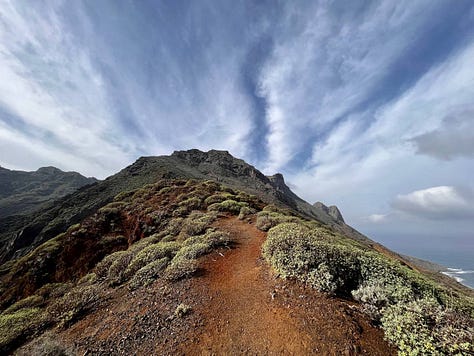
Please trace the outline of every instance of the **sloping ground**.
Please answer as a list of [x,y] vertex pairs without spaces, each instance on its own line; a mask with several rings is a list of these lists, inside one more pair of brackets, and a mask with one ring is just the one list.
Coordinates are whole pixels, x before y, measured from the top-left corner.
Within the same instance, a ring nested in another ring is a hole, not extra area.
[[[48,335],[49,339],[56,339],[76,354],[140,354],[240,354],[259,355],[302,354],[347,355],[363,354],[374,355],[388,355],[396,353],[383,339],[382,330],[374,328],[352,303],[337,299],[331,299],[299,284],[284,281],[273,275],[261,258],[261,246],[266,234],[257,230],[253,224],[231,217],[222,218],[215,223],[220,230],[227,231],[236,242],[235,249],[222,249],[203,258],[201,274],[191,279],[182,280],[171,285],[159,279],[153,286],[130,292],[124,288],[119,288],[112,292],[109,299],[102,307],[75,324],[70,329]],[[175,313],[176,307],[182,303],[191,307],[191,311],[180,316]],[[27,353],[31,344],[19,351]]]
[[25,215],[45,206],[45,203],[53,201],[72,193],[83,186],[92,184],[97,181],[95,178],[87,178],[76,172],[65,172],[53,167],[43,167],[34,172],[16,171],[10,170],[0,167],[0,218],[3,219],[12,215]]

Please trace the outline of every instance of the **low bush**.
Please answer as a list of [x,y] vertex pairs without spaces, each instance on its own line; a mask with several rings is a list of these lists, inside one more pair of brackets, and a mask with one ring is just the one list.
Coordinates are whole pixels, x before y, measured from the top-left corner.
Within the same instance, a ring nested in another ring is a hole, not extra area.
[[170,265],[166,268],[164,276],[166,280],[171,281],[176,281],[181,279],[190,277],[197,271],[198,267],[198,263],[196,260],[182,259],[173,259]]
[[264,257],[283,278],[294,278],[304,282],[321,291],[353,297],[364,305],[366,310],[374,320],[381,321],[387,339],[398,347],[401,355],[420,355],[431,354],[470,355],[472,351],[472,338],[474,334],[474,321],[466,310],[471,303],[459,297],[449,303],[459,306],[455,309],[446,307],[446,292],[434,282],[394,260],[354,241],[333,233],[329,234],[324,228],[310,229],[303,223],[284,223],[270,229],[262,251]]
[[116,195],[113,200],[115,202],[130,202],[133,195],[134,195],[135,191],[131,190],[133,191],[128,191],[122,192]]
[[26,339],[42,330],[47,325],[48,321],[46,314],[40,308],[23,308],[12,313],[6,314],[0,314],[0,353],[4,354],[8,354],[13,348]]
[[94,273],[89,273],[85,275],[76,283],[79,285],[91,285],[97,282],[98,279],[96,274]]
[[297,223],[301,222],[301,219],[293,216],[284,215],[277,212],[267,211],[260,211],[257,215],[256,227],[263,231],[267,231],[272,228],[280,224],[292,222]]
[[172,259],[181,247],[180,243],[174,241],[170,242],[161,242],[147,246],[134,256],[126,268],[125,272],[125,276],[131,277],[139,270],[154,261],[164,258]]
[[212,222],[217,218],[217,214],[214,212],[205,213],[197,212],[193,212],[185,219],[182,225],[181,232],[182,233],[189,236],[194,236],[199,235],[205,232]]
[[72,283],[49,283],[44,285],[36,291],[36,295],[43,297],[45,299],[50,299],[50,298],[54,299],[58,298],[62,296],[72,288]]
[[173,260],[188,259],[195,259],[201,256],[210,252],[211,248],[211,246],[207,243],[194,243],[194,244],[182,247],[177,253]]
[[65,327],[76,321],[82,317],[95,307],[100,300],[102,287],[97,284],[85,286],[77,286],[60,298],[52,302],[46,309],[52,320],[58,323],[60,327]]
[[239,220],[243,220],[244,219],[248,216],[255,213],[256,211],[253,209],[246,206],[242,206],[244,207],[241,207],[238,217]]
[[204,200],[204,203],[207,205],[211,205],[216,203],[220,203],[226,200],[233,199],[235,199],[235,195],[228,193],[224,193],[220,192],[222,193],[217,193],[208,197]]
[[171,219],[167,225],[165,230],[161,234],[166,235],[177,236],[180,232],[182,228],[184,221],[185,220],[181,217],[176,217],[172,219]]
[[195,244],[199,244],[202,243],[207,244],[210,248],[214,248],[223,246],[227,246],[231,243],[231,239],[229,234],[224,232],[218,231],[209,231],[205,234],[191,237],[187,239],[183,242],[183,246],[191,246]]
[[201,208],[202,203],[201,199],[195,196],[193,197],[188,198],[185,200],[180,202],[179,205],[181,207],[185,207],[187,211],[197,210]]
[[473,338],[474,334],[474,324],[473,320],[455,311],[440,306],[436,300],[430,299],[421,299],[405,303],[397,303],[385,309],[381,320],[385,333],[386,338],[398,347],[401,355],[472,355],[474,352]]
[[238,214],[240,213],[240,209],[245,206],[248,206],[248,203],[244,202],[238,202],[234,200],[228,199],[230,200],[225,200],[219,203],[215,203],[208,206],[208,210],[210,211],[229,212],[234,214]]
[[12,305],[2,312],[2,314],[11,314],[16,312],[21,309],[28,308],[34,308],[43,306],[45,302],[44,298],[41,296],[37,295],[34,295],[30,296],[20,300]]
[[162,275],[164,270],[167,266],[169,262],[169,258],[165,257],[154,261],[139,269],[131,279],[128,286],[130,290],[134,290],[140,288],[140,287],[149,285],[161,275]]
[[192,310],[192,308],[190,306],[183,303],[182,303],[177,306],[177,307],[174,314],[175,316],[176,317],[181,318],[185,316],[191,312]]
[[98,263],[94,269],[95,274],[96,274],[99,279],[104,279],[108,276],[109,270],[111,266],[115,261],[123,256],[128,256],[129,252],[125,250],[126,251],[118,251],[113,253],[106,256]]

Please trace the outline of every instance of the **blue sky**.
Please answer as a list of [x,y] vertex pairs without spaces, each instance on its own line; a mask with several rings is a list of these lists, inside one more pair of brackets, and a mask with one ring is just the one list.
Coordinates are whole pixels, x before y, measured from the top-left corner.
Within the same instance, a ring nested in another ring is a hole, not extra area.
[[443,236],[473,241],[474,222],[474,4],[471,0],[361,1],[36,1],[0,1],[0,165],[13,169],[33,170],[48,164],[102,178],[114,173],[143,155],[169,154],[176,149],[225,149],[269,174],[282,171],[294,191],[311,203],[318,200],[339,206],[348,222],[371,236]]

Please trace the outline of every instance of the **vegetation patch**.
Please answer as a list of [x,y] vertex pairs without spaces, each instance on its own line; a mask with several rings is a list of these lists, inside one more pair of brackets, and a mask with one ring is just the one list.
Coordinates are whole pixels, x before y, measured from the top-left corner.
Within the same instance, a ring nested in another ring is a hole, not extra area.
[[155,280],[162,275],[162,273],[167,266],[170,260],[166,257],[162,258],[149,263],[143,267],[138,270],[134,275],[130,281],[128,286],[130,290],[134,290],[139,288],[143,286],[146,286],[150,284]]
[[433,281],[403,265],[398,261],[369,249],[355,241],[319,228],[310,228],[301,223],[282,223],[270,229],[262,251],[264,257],[283,278],[294,278],[310,285],[320,291],[338,295],[351,296],[363,304],[365,309],[374,320],[381,323],[387,339],[398,347],[401,355],[449,354],[460,355],[467,355],[474,351],[472,347],[472,338],[474,334],[472,314],[472,299],[460,296],[454,297]]
[[6,354],[23,341],[29,337],[36,334],[44,328],[47,322],[44,312],[39,308],[23,308],[12,313],[6,314],[0,314],[0,352]]
[[208,210],[210,211],[229,212],[235,214],[239,214],[242,207],[247,207],[249,203],[245,202],[238,202],[234,200],[230,199],[223,201],[219,203],[215,203],[208,206]]
[[100,300],[102,288],[97,284],[86,286],[77,286],[60,298],[52,302],[46,309],[51,318],[62,327],[65,327],[69,325],[82,317],[95,307]]
[[176,318],[181,318],[185,316],[191,312],[192,311],[192,307],[189,306],[189,305],[182,303],[177,306],[177,307],[174,314]]

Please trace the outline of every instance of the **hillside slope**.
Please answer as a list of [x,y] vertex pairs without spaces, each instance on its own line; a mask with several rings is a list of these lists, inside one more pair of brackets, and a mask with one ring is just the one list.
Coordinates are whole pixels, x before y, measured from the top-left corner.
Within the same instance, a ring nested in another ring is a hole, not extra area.
[[7,354],[16,350],[18,354],[177,354],[346,354],[391,355],[398,351],[410,354],[439,354],[470,355],[474,328],[472,295],[446,287],[408,265],[397,255],[378,245],[371,246],[335,230],[330,226],[289,209],[266,203],[257,197],[210,180],[161,179],[144,187],[119,193],[111,202],[19,259],[5,263],[0,268],[0,353]]
[[206,179],[211,179],[233,188],[242,190],[255,195],[268,203],[274,203],[291,209],[309,218],[313,218],[359,240],[370,242],[367,238],[340,220],[336,219],[323,209],[312,206],[294,194],[286,185],[280,173],[268,178],[254,167],[239,159],[235,158],[227,152],[212,150],[208,152],[204,152],[198,150],[176,151],[171,156],[148,157],[139,158],[135,163],[108,178],[93,185],[82,188],[72,194],[20,219],[15,218],[0,220],[0,263],[13,258],[19,258],[49,239],[66,230],[69,226],[78,222],[102,206],[112,201],[114,196],[123,191],[139,188],[163,178]]
[[61,198],[75,191],[83,186],[91,184],[97,181],[95,178],[87,178],[76,172],[64,172],[54,167],[43,167],[33,172],[15,171],[0,167],[0,220],[12,215],[23,215],[28,214],[40,208],[44,204]]

